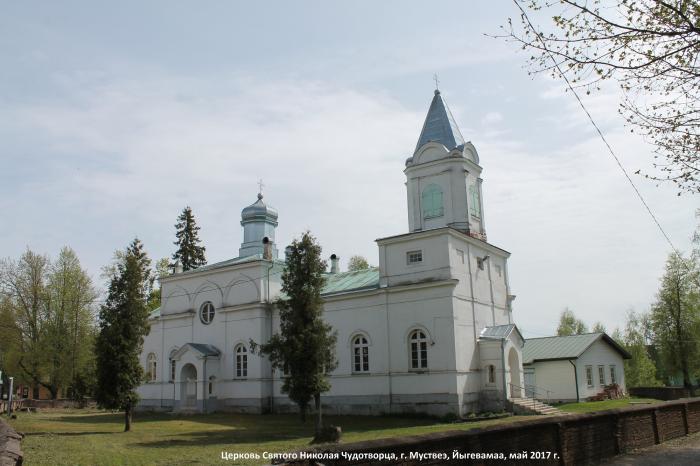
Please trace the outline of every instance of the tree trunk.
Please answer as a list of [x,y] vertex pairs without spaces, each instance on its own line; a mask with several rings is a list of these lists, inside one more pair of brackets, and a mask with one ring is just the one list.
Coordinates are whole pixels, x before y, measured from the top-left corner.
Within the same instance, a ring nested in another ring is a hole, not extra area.
[[316,436],[320,435],[323,428],[321,397],[319,392],[314,395],[315,400],[316,414],[316,427],[315,425]]
[[304,423],[306,422],[306,404],[299,404],[301,422]]
[[124,432],[129,432],[131,428],[132,416],[132,411],[131,402],[128,402],[125,408],[125,425]]

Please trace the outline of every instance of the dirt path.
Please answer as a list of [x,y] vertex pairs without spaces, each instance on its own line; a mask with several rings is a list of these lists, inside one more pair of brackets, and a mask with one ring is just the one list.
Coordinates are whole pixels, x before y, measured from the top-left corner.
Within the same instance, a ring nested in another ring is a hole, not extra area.
[[618,456],[603,464],[607,466],[655,466],[660,465],[671,466],[700,465],[700,432],[692,435],[672,440],[671,441],[648,448],[640,450],[634,453]]

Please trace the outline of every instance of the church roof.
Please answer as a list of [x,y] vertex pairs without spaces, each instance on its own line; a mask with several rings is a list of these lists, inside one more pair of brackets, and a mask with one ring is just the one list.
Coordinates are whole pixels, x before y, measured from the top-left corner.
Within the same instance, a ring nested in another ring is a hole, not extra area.
[[435,94],[432,101],[429,109],[415,150],[417,151],[420,147],[429,142],[437,142],[442,144],[449,150],[464,145],[465,141],[449,109],[443,99],[439,90],[435,90]]
[[506,324],[497,326],[485,327],[481,332],[479,338],[482,339],[493,339],[498,340],[507,339],[514,329],[520,337],[522,342],[524,339],[517,328],[516,324]]
[[266,204],[263,200],[263,193],[258,193],[256,202],[244,208],[241,213],[242,223],[258,220],[267,221],[275,224],[278,217],[278,213],[276,209]]
[[523,364],[529,364],[538,361],[557,360],[576,359],[594,343],[601,339],[609,344],[622,355],[624,359],[630,359],[631,355],[605,333],[588,333],[579,335],[546,337],[529,339],[525,340],[525,345],[523,349]]
[[[263,260],[263,254],[255,254],[250,256],[242,257],[238,257],[215,263],[205,265],[197,268],[182,272],[178,276],[197,273],[205,271],[208,271],[226,267],[233,265],[256,261],[259,260]],[[283,263],[285,261],[275,260],[276,263]]]
[[325,275],[326,279],[326,283],[322,291],[323,295],[338,293],[354,290],[379,288],[379,269],[375,267],[363,270],[338,273],[329,273]]

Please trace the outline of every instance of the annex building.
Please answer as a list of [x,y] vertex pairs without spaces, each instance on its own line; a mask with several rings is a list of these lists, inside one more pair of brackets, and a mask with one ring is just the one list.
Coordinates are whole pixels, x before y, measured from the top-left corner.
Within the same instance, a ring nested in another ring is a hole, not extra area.
[[[331,374],[332,390],[322,395],[323,408],[334,413],[371,414],[420,412],[463,415],[472,411],[502,409],[508,398],[523,396],[522,337],[514,323],[511,305],[514,298],[508,284],[508,252],[487,242],[480,159],[473,143],[465,141],[440,93],[436,90],[415,148],[405,163],[408,229],[396,235],[378,239],[377,268],[354,272],[340,272],[336,256],[332,256],[324,292],[324,317],[338,333],[338,368]],[[144,343],[142,361],[149,378],[140,388],[140,408],[185,411],[285,412],[296,408],[280,390],[284,373],[273,370],[266,359],[250,353],[250,339],[263,343],[280,328],[277,310],[270,305],[280,293],[282,272],[285,266],[275,234],[279,216],[260,192],[255,202],[242,210],[243,241],[237,257],[186,272],[178,271],[162,280],[162,306],[150,315],[151,330]]]

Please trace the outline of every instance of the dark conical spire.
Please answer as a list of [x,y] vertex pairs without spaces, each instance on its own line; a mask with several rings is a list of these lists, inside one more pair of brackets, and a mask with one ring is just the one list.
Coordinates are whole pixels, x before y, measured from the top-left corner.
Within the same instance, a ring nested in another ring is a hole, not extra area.
[[427,142],[437,142],[443,144],[449,151],[466,143],[449,109],[441,97],[440,91],[436,89],[416,147],[416,151]]

